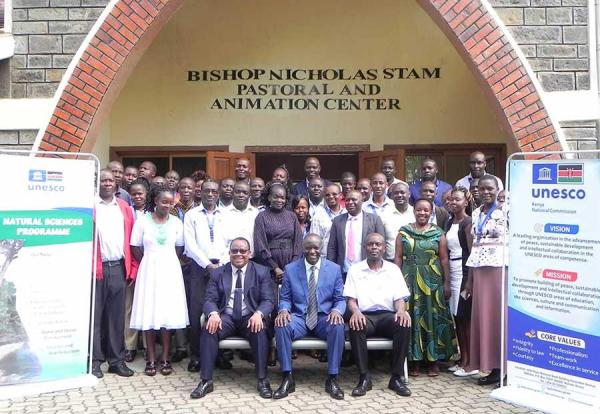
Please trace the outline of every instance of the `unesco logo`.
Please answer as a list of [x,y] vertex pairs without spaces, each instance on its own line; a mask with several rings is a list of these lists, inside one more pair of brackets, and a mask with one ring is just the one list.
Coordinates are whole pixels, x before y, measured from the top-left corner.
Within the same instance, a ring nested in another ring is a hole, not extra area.
[[532,175],[532,183],[543,185],[558,185],[565,186],[561,188],[551,187],[532,187],[532,198],[565,199],[581,200],[586,197],[586,193],[584,189],[580,188],[572,188],[566,187],[574,185],[577,186],[584,184],[584,163],[557,163],[553,164],[545,163],[541,164],[533,164]]
[[53,171],[38,169],[30,169],[28,175],[28,182],[29,180],[28,189],[30,191],[57,192],[64,192],[64,185],[60,184],[63,180],[63,172],[59,171]]

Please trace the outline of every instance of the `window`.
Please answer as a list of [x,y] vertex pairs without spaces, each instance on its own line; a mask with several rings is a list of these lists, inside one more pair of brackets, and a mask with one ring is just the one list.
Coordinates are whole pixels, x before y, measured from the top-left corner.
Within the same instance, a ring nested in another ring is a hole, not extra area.
[[405,177],[407,182],[411,183],[419,178],[419,172],[422,159],[427,157],[435,160],[439,169],[438,178],[453,185],[461,178],[469,173],[469,155],[475,151],[482,151],[486,156],[487,165],[486,171],[499,177],[504,181],[506,156],[506,147],[503,145],[494,145],[488,144],[484,145],[460,144],[455,145],[442,145],[416,146],[386,145],[385,149],[392,149],[403,148],[406,150],[405,169]]
[[143,161],[150,161],[157,165],[157,175],[163,176],[171,169],[175,170],[179,173],[181,177],[191,176],[194,171],[206,169],[206,152],[202,151],[170,151],[117,148],[111,148],[111,160],[120,160],[124,166],[134,166],[138,167]]

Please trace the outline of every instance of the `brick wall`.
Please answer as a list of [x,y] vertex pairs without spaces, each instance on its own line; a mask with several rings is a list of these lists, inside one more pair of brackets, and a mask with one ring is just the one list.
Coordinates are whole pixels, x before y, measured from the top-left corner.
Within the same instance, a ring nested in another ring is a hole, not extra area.
[[589,89],[588,28],[588,13],[587,0],[490,0],[496,11],[521,47],[542,85],[544,91],[559,91],[579,89]]
[[16,44],[15,55],[11,60],[11,98],[38,98],[51,97],[54,93],[66,68],[86,35],[108,2],[108,0],[13,0],[13,33]]

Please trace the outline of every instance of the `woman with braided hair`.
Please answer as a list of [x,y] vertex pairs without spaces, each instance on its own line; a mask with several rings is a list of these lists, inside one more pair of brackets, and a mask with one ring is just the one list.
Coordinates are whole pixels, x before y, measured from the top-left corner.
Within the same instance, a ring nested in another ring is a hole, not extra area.
[[159,367],[161,374],[168,375],[173,371],[169,361],[170,329],[184,329],[189,324],[184,284],[179,259],[183,252],[184,241],[183,236],[183,224],[178,218],[169,214],[174,201],[171,191],[165,186],[150,186],[147,208],[148,214],[139,218],[134,225],[131,238],[131,252],[140,263],[136,283],[133,302],[130,328],[143,331],[147,346],[147,359],[145,371],[146,375],[153,376],[157,372],[155,353],[155,331],[159,329],[162,348]]

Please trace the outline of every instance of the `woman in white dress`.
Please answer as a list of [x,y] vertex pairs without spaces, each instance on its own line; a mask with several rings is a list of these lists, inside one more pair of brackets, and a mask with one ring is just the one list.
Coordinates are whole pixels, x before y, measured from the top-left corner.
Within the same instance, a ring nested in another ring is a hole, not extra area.
[[145,372],[148,376],[156,375],[155,331],[159,329],[162,348],[159,365],[160,374],[168,375],[173,371],[169,360],[170,330],[184,328],[189,324],[184,284],[179,259],[183,251],[183,225],[178,218],[169,214],[174,202],[173,194],[165,187],[154,187],[150,189],[148,208],[152,213],[140,217],[134,224],[131,239],[132,253],[140,263],[136,283],[131,316],[130,328],[144,331],[147,347],[147,360]]

